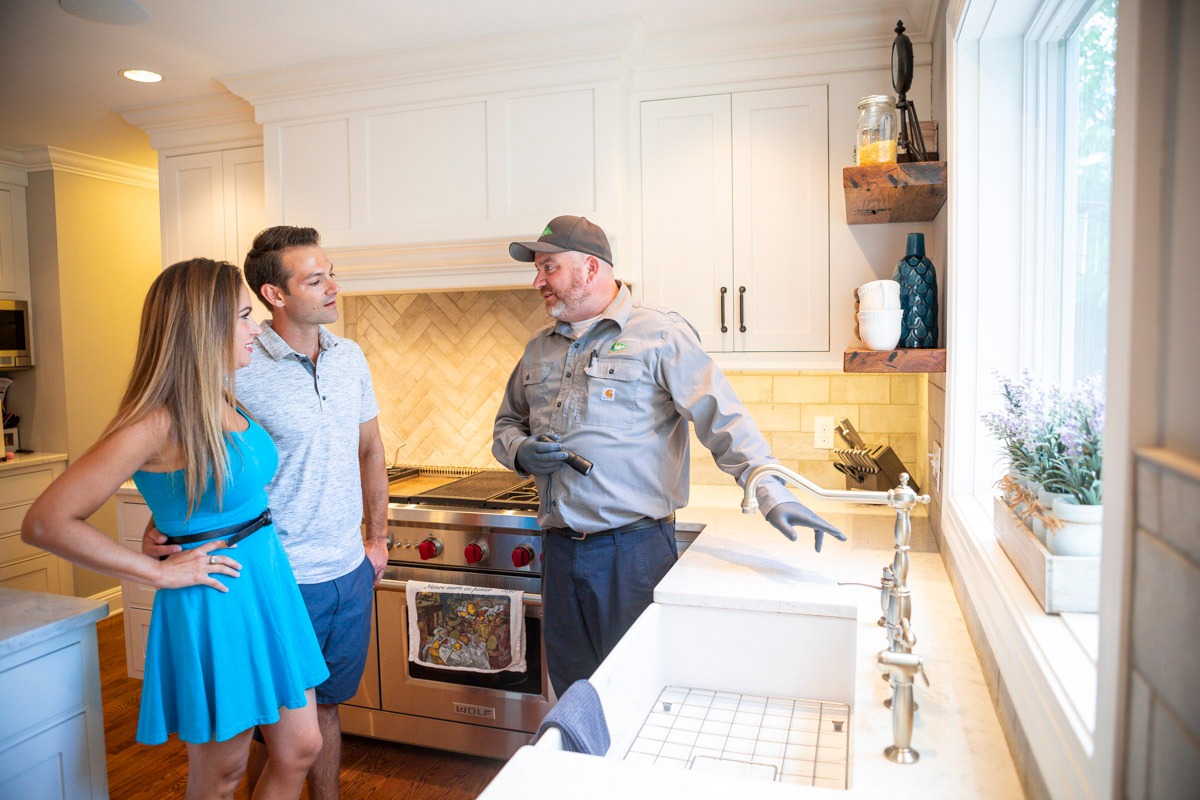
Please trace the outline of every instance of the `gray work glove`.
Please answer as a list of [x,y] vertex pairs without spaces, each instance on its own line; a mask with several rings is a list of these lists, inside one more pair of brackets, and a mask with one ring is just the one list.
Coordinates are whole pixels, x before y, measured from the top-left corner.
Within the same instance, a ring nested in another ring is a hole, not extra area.
[[568,454],[559,442],[559,434],[549,434],[550,441],[542,441],[532,436],[525,439],[518,446],[516,452],[517,468],[529,474],[542,475],[550,474],[563,466]]
[[778,503],[766,516],[766,520],[785,535],[791,541],[797,541],[797,533],[793,526],[812,528],[815,535],[815,550],[820,553],[823,542],[824,534],[828,533],[839,540],[846,541],[845,535],[800,503],[792,501]]

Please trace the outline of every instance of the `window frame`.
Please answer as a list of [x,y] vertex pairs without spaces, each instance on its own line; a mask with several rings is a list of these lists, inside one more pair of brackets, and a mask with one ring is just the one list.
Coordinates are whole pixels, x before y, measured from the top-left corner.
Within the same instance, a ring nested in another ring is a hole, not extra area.
[[1106,450],[1105,544],[1102,563],[1099,658],[1080,642],[1072,621],[1044,613],[995,539],[992,523],[992,483],[999,474],[997,447],[986,434],[979,417],[999,402],[992,368],[1014,375],[1024,365],[1043,375],[1058,373],[1062,347],[1047,355],[1039,344],[1058,331],[1063,294],[1059,274],[1038,265],[1062,262],[1064,178],[1064,60],[1071,50],[1066,41],[1091,5],[1091,0],[1032,0],[1021,4],[992,0],[951,0],[946,14],[949,189],[948,220],[948,355],[945,446],[947,453],[946,497],[941,520],[947,550],[992,653],[1033,757],[1052,797],[1109,796],[1113,782],[1123,627],[1121,598],[1125,556],[1109,544],[1125,515],[1129,482],[1111,447]]

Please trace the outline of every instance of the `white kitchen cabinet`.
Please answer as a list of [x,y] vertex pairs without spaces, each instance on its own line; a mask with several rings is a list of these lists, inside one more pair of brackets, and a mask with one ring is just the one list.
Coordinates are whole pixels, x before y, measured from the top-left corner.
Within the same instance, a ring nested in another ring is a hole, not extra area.
[[160,207],[164,266],[198,256],[226,260],[240,266],[255,235],[265,227],[263,147],[242,147],[233,149],[160,156]]
[[[123,616],[126,646],[127,672],[131,678],[142,679],[144,674],[145,651],[155,591],[154,587],[128,579],[121,582],[124,611]],[[119,541],[128,548],[140,553],[143,534],[152,514],[143,498],[130,484],[118,491],[116,499]]]
[[[582,214],[614,226],[618,221],[624,91],[613,83],[515,90],[264,122],[268,218],[281,223],[316,226],[328,248],[399,248],[419,243],[497,239],[536,235],[550,218],[562,213]],[[343,258],[340,271],[350,278],[353,266]]]
[[20,531],[25,514],[34,501],[65,468],[65,455],[59,461],[41,462],[36,457],[31,465],[0,464],[0,587],[67,595],[74,594],[73,570],[69,562],[21,540]]
[[709,353],[829,351],[829,247],[827,91],[819,86],[646,101],[641,104],[642,254],[645,303],[677,310],[694,325]]
[[22,185],[0,182],[0,298],[11,299],[29,299],[29,272],[26,211],[26,189]]

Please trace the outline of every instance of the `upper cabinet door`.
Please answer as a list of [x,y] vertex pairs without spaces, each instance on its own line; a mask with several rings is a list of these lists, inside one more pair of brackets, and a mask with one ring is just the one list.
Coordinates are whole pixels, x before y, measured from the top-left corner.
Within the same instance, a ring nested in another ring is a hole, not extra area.
[[642,252],[645,303],[678,311],[696,328],[706,349],[712,352],[730,351],[734,343],[733,243],[731,101],[727,94],[644,102],[641,106]]
[[16,226],[14,222],[14,210],[13,191],[5,187],[0,187],[0,294],[11,296],[16,293],[16,263],[17,259],[15,246]]
[[826,86],[648,101],[641,104],[642,265],[645,302],[679,311],[697,328],[707,351],[716,353],[825,352],[829,350],[829,247],[827,105]]
[[829,203],[827,87],[821,86],[733,94],[733,210],[734,274],[738,306],[737,351],[827,351],[829,347]]
[[255,236],[265,228],[264,169],[263,147],[249,147],[222,151],[223,173],[225,259],[236,265],[242,265]]
[[223,258],[226,253],[222,152],[218,151],[166,157],[161,160],[160,181],[160,202],[163,250],[165,266],[194,257]]

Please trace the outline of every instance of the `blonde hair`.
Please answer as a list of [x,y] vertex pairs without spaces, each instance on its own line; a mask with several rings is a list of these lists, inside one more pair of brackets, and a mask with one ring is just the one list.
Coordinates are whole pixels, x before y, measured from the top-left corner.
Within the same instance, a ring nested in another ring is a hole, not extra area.
[[224,403],[236,404],[233,381],[235,336],[240,291],[243,283],[241,270],[229,263],[197,257],[168,267],[153,282],[144,301],[133,371],[116,416],[105,433],[106,437],[147,417],[160,407],[166,411],[182,458],[189,517],[194,512],[211,476],[219,499],[230,471],[224,419]]

